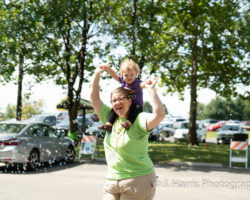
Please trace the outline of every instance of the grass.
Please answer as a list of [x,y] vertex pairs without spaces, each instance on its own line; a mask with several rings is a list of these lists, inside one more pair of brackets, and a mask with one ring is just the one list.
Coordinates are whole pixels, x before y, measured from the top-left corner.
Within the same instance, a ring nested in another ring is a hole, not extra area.
[[[160,163],[185,162],[189,162],[212,163],[217,163],[222,164],[225,166],[229,166],[229,151],[230,153],[229,145],[222,145],[201,143],[197,146],[189,146],[184,142],[177,143],[163,142],[158,141],[156,142],[154,141],[149,143],[149,155],[154,163]],[[99,140],[97,146],[97,153],[95,158],[104,158],[103,140]],[[216,138],[216,132],[207,132],[207,138]],[[233,163],[233,166],[240,166],[244,167],[244,163]],[[242,156],[243,151],[236,151],[237,156]],[[88,159],[91,157],[88,155],[82,155],[82,159]],[[248,158],[250,154],[250,151],[248,151]],[[250,135],[250,131],[248,131],[249,136]],[[250,162],[248,162],[249,167],[250,166]],[[76,150],[79,152],[79,149]]]

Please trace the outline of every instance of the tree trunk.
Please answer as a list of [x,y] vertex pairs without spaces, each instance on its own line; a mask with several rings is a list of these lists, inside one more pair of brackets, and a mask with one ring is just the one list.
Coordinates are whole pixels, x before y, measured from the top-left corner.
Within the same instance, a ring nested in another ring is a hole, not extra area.
[[24,72],[23,68],[23,64],[24,60],[23,55],[20,55],[19,58],[21,60],[19,60],[18,79],[18,86],[17,97],[16,114],[16,120],[20,121],[21,120],[22,112],[22,90],[23,76]]
[[137,0],[134,0],[133,3],[133,7],[132,22],[132,48],[131,57],[134,61],[136,58],[136,28],[137,12]]
[[191,78],[191,89],[190,93],[191,97],[190,108],[190,123],[188,137],[187,143],[193,145],[198,145],[196,129],[196,125],[197,109],[197,66],[197,41],[196,38],[193,42],[192,47],[192,54],[191,59],[192,63]]
[[[90,16],[88,19],[86,12],[84,12],[83,15],[84,26],[82,32],[82,41],[81,50],[79,56],[79,64],[78,69],[74,72],[78,74],[75,76],[79,75],[79,82],[77,90],[75,92],[75,97],[73,94],[73,84],[68,86],[72,87],[71,91],[68,91],[70,103],[70,108],[69,112],[70,120],[70,133],[74,134],[78,134],[78,122],[77,120],[78,110],[80,103],[82,87],[84,80],[85,61],[86,53],[87,39],[89,27],[89,21],[91,20]],[[83,131],[85,131],[85,112],[83,112]],[[92,10],[93,3],[90,4],[89,12],[93,11]],[[86,11],[86,8],[84,10]],[[73,138],[76,139],[78,138]]]

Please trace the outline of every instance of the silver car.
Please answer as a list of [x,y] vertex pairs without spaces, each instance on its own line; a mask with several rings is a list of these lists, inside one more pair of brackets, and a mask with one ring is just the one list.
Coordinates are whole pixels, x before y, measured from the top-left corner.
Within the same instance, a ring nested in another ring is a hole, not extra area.
[[35,170],[42,162],[51,162],[58,161],[64,159],[68,163],[73,162],[75,157],[74,141],[66,137],[62,137],[58,136],[56,130],[51,127],[47,124],[43,123],[31,122],[5,121],[7,122],[0,122],[0,163],[4,163],[21,164],[26,168],[31,170]]
[[243,127],[242,124],[236,123],[225,123],[220,130],[217,135],[217,144],[229,144],[231,139],[233,139],[235,134],[245,134],[247,135],[246,131]]

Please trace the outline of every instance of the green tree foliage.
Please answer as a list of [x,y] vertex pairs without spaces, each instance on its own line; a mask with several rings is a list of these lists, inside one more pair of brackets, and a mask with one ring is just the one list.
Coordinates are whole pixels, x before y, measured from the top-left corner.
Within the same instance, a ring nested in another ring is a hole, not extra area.
[[222,97],[217,96],[217,97],[210,102],[207,106],[203,105],[201,109],[198,105],[198,109],[197,107],[198,114],[198,118],[201,119],[208,119],[206,118],[221,120],[238,120],[242,121],[246,120],[250,120],[250,107],[249,109],[250,102],[249,100],[245,100],[238,97],[234,99],[230,100],[230,101]]
[[15,107],[9,104],[8,104],[6,108],[6,112],[5,115],[6,119],[11,119],[15,118]]
[[[146,66],[157,65],[159,67],[158,62],[154,62],[154,57],[155,55],[154,48],[157,42],[156,34],[159,35],[161,24],[158,17],[160,10],[161,1],[142,0],[142,1],[135,0],[129,1],[121,1],[111,0],[106,2],[108,5],[108,9],[103,18],[104,26],[108,34],[112,37],[113,41],[110,45],[114,48],[122,46],[126,50],[125,56],[133,59],[139,66],[141,70]],[[118,55],[111,55],[109,59],[113,59]],[[125,57],[121,55],[118,59],[118,62]]]
[[[143,111],[145,112],[152,113],[152,106],[147,100],[145,103],[144,101]],[[163,104],[165,112],[167,113],[165,114],[168,114],[168,110],[165,104]]]
[[[38,32],[37,22],[34,15],[35,8],[33,4],[34,0],[14,0],[10,1],[1,1],[0,5],[4,11],[1,12],[1,16],[4,21],[4,23],[0,30],[2,36],[0,41],[2,45],[1,47],[4,48],[3,53],[0,57],[1,65],[1,69],[5,81],[11,80],[9,76],[13,74],[12,80],[14,79],[17,85],[17,102],[16,119],[21,121],[22,111],[22,100],[23,80],[25,74],[36,74],[34,66],[32,61],[37,54],[37,49],[39,41]],[[36,79],[39,81],[42,79]]]
[[167,87],[167,92],[177,92],[182,93],[186,88],[190,88],[190,94],[191,98],[190,105],[190,126],[189,130],[188,143],[193,145],[197,144],[196,130],[197,98],[197,88],[209,88],[224,96],[237,95],[236,87],[239,82],[245,85],[249,85],[250,77],[249,69],[245,57],[249,54],[246,50],[249,45],[249,41],[246,37],[242,37],[242,31],[246,29],[243,17],[241,13],[240,2],[231,0],[216,0],[212,1],[208,0],[200,1],[189,0],[191,1],[173,0],[162,2],[162,5],[165,9],[161,16],[162,24],[162,34],[159,38],[158,46],[154,48],[160,49],[158,61],[162,67],[161,70],[157,71],[158,67],[151,70],[161,73],[162,85]]
[[[31,116],[43,113],[43,108],[44,104],[43,100],[40,99],[40,100],[32,102],[31,103],[28,99],[24,98],[23,100],[23,104],[22,119],[29,119]],[[6,108],[6,114],[5,112],[6,119],[9,119],[16,118],[16,105],[12,105],[8,104],[8,106]]]
[[206,105],[198,102],[197,105],[197,120],[199,120],[206,119],[206,115],[204,114],[206,107]]
[[143,111],[145,112],[152,113],[152,105],[147,101],[144,102]]
[[9,81],[11,80],[10,77],[14,70],[14,66],[13,65],[9,66],[9,62],[8,57],[9,59],[8,52],[8,44],[9,40],[8,35],[8,13],[6,9],[6,3],[5,5],[4,1],[0,1],[0,82],[4,83]]
[[44,74],[40,74],[54,79],[57,84],[67,89],[67,106],[70,118],[70,132],[76,136],[76,133],[78,129],[76,118],[82,91],[82,86],[83,82],[88,81],[89,75],[91,75],[95,69],[93,62],[94,58],[103,56],[108,51],[108,47],[104,50],[100,49],[105,47],[102,43],[100,36],[102,29],[99,22],[106,9],[105,8],[106,4],[102,1],[84,0],[85,1],[79,0],[74,1],[66,0],[57,1],[51,0],[47,0],[38,3],[38,8],[37,15],[41,17],[41,23],[40,36],[44,42],[40,45],[39,55],[36,68],[46,73]]

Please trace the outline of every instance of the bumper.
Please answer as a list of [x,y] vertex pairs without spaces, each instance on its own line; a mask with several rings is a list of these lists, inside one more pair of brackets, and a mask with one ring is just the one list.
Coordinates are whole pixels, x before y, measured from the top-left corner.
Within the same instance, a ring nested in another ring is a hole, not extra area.
[[16,147],[10,146],[8,147],[3,148],[5,149],[0,150],[0,162],[3,163],[27,163],[28,161],[28,155],[25,153],[23,153],[17,150]]

